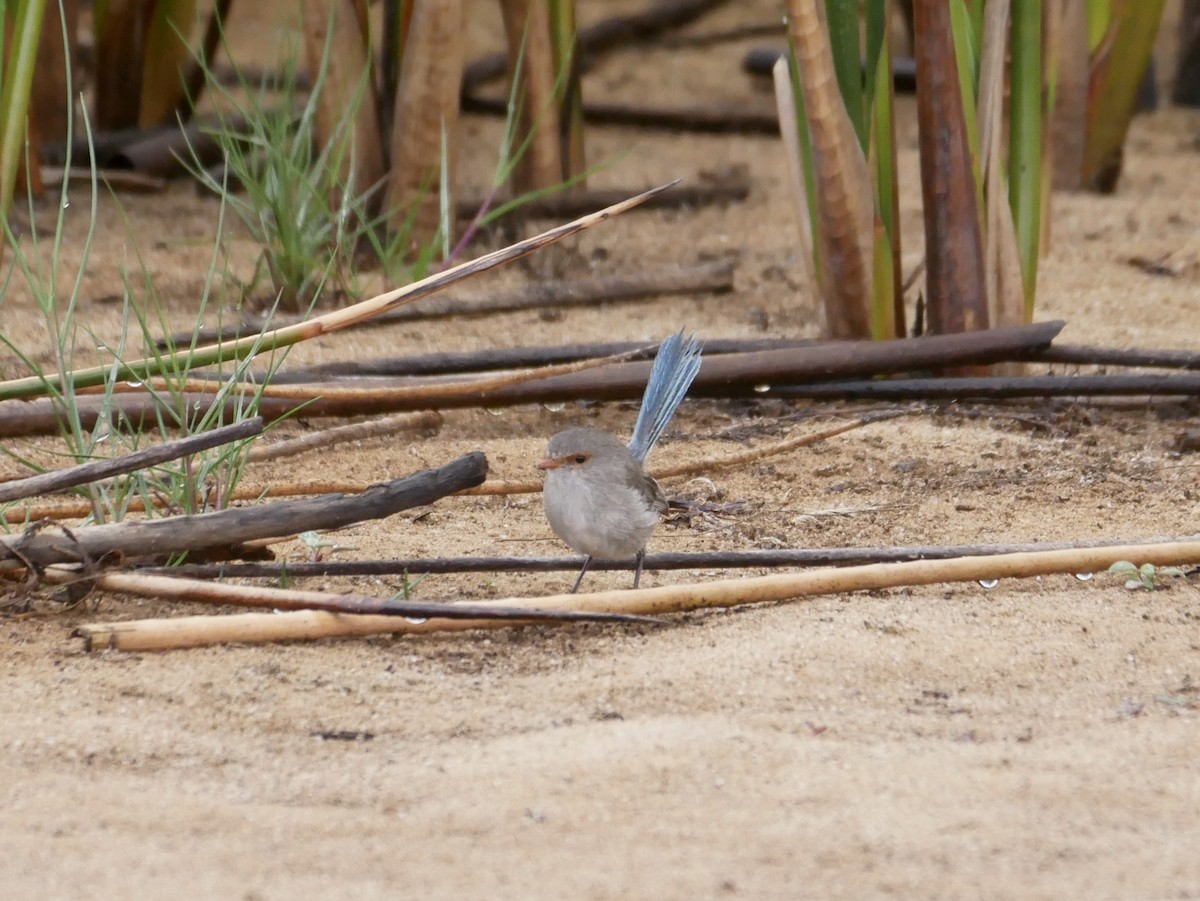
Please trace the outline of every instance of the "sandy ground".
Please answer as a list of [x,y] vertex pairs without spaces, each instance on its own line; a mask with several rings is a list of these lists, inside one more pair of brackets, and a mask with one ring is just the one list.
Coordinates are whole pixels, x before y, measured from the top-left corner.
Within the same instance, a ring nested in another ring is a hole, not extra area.
[[[667,627],[579,626],[151,654],[85,653],[68,634],[80,622],[184,613],[183,607],[109,595],[92,609],[1,619],[0,881],[9,897],[361,898],[384,897],[623,898],[761,897],[1200,898],[1200,596],[1189,580],[1137,593],[1104,574],[874,592],[673,618]],[[1172,452],[1174,435],[1197,426],[1195,410],[1162,403],[1115,407],[1030,404],[1005,408],[948,404],[841,436],[803,452],[711,476],[718,498],[747,503],[744,512],[662,527],[651,550],[1136,538],[1195,533],[1195,459]],[[291,363],[431,350],[620,338],[650,341],[684,324],[707,336],[814,336],[815,318],[795,254],[781,161],[774,139],[597,129],[591,152],[609,160],[596,185],[644,185],[729,164],[747,165],[754,185],[751,201],[724,209],[634,214],[592,231],[548,264],[576,274],[646,269],[737,251],[737,290],[732,296],[681,298],[547,316],[525,313],[338,335],[296,352]],[[1056,197],[1051,251],[1042,271],[1038,319],[1067,319],[1066,341],[1200,350],[1200,187],[1195,176],[1200,116],[1169,110],[1136,121],[1124,180],[1116,197]],[[383,440],[252,469],[247,478],[381,480],[483,448],[497,477],[528,478],[549,434],[582,421],[627,432],[633,405],[452,412],[433,441]],[[126,234],[113,201],[101,202],[102,229],[82,309],[99,336],[115,337],[116,310],[95,300],[119,289],[118,269],[138,243],[178,324],[187,322],[203,279],[216,208],[183,185],[160,197],[122,198],[137,233]],[[342,559],[449,553],[558,553],[536,497],[452,500],[338,533]],[[613,54],[588,77],[593,96],[768,103],[736,70],[745,43],[721,47]],[[775,416],[845,406],[686,402],[656,459],[697,459],[737,447],[719,433],[738,424],[759,429],[750,442],[771,441]],[[571,575],[432,576],[417,586],[417,598],[454,599],[557,593]],[[29,301],[15,289],[0,308],[5,333],[44,353]],[[906,261],[920,259],[919,192],[909,176],[903,211]],[[1168,256],[1179,277],[1150,276],[1127,260]],[[496,124],[472,118],[464,125],[479,147],[495,146]],[[905,107],[902,163],[911,175],[916,159],[911,108]],[[55,445],[49,438],[11,442],[11,449],[45,460]],[[649,573],[647,585],[718,576],[706,573]],[[513,267],[477,287],[517,284],[532,274]],[[484,184],[486,151],[478,150],[466,178]],[[627,585],[628,574],[591,575],[595,587]],[[340,585],[384,595],[391,587],[363,580]],[[725,11],[696,28],[731,26],[738,15]],[[370,736],[355,742],[321,738],[342,730]],[[698,488],[676,480],[668,494]]]

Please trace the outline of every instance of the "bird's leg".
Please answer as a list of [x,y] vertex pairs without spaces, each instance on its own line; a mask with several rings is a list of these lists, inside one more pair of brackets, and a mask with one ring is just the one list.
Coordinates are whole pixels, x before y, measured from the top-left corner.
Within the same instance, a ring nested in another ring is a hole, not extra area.
[[642,572],[645,554],[645,550],[643,549],[636,554],[636,562],[635,575],[633,587],[635,589],[639,588],[640,579]]
[[577,593],[583,578],[592,562],[592,556],[588,556],[586,559],[574,585],[571,592],[572,594]]

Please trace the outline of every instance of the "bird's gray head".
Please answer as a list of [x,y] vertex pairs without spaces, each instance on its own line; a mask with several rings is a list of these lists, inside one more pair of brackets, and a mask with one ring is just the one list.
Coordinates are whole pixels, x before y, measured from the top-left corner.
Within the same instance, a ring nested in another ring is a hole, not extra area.
[[582,474],[609,472],[622,473],[634,468],[640,471],[641,467],[633,459],[626,445],[608,433],[597,429],[579,427],[563,430],[550,439],[546,458],[538,463],[537,467],[548,472],[560,469],[574,470]]

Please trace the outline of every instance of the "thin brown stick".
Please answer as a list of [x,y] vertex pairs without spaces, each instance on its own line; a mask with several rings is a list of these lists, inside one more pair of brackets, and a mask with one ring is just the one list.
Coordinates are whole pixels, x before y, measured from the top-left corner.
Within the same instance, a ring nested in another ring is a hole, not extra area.
[[[776,135],[780,131],[775,109],[765,105],[758,109],[744,105],[718,104],[699,106],[655,106],[585,101],[582,107],[585,122],[595,125],[610,125],[713,134],[749,134]],[[462,102],[463,112],[503,116],[507,109],[507,98],[472,93],[464,95]]]
[[[649,553],[643,558],[642,567],[644,571],[846,566],[979,556],[1163,543],[1172,539],[1160,538],[1147,539],[1123,539],[1056,542],[880,547],[797,548]],[[539,573],[556,572],[577,572],[582,561],[579,556],[500,556],[448,557],[279,563],[271,562],[186,564],[176,567],[141,567],[137,572],[197,579],[233,579],[256,578],[276,579],[374,577],[427,574],[463,574],[513,572]],[[588,571],[632,571],[638,564],[634,559],[610,561],[593,561]],[[1174,540],[1200,541],[1200,534]]]
[[48,493],[113,477],[258,435],[263,431],[263,419],[257,417],[238,423],[116,457],[78,465],[6,483],[0,486],[0,503]]
[[[534,606],[543,610],[583,610],[659,616],[667,613],[787,601],[807,597],[947,582],[1023,578],[1060,573],[1100,572],[1120,560],[1164,566],[1200,563],[1200,541],[1145,544],[894,563],[693,583],[652,588],[478,602],[485,606]],[[86,626],[81,631],[87,647],[135,650],[158,650],[230,641],[260,642],[392,633],[414,634],[499,627],[493,621],[432,619],[420,624],[380,617],[339,616],[315,611],[270,615],[256,614],[215,618],[218,622],[203,635],[183,620],[150,620]]]
[[484,454],[476,451],[436,469],[419,471],[405,478],[377,484],[354,496],[330,495],[247,508],[234,508],[207,514],[111,524],[84,528],[65,533],[32,530],[19,536],[0,536],[0,568],[11,569],[26,565],[26,560],[40,567],[60,563],[89,563],[107,555],[149,556],[233,545],[264,538],[295,534],[300,531],[337,528],[364,520],[381,518],[412,507],[424,505],[464,488],[480,484],[486,476],[487,464]]
[[435,410],[411,414],[403,414],[325,429],[302,436],[269,444],[258,444],[250,450],[246,458],[248,463],[259,463],[297,455],[319,448],[326,448],[349,442],[394,435],[403,432],[437,432],[444,419]]
[[[734,263],[731,259],[688,266],[619,274],[595,278],[532,283],[507,292],[430,298],[418,305],[402,307],[350,328],[373,328],[379,325],[449,317],[490,315],[534,309],[590,306],[606,303],[639,300],[653,297],[700,293],[722,293],[732,290]],[[202,329],[194,339],[205,342],[230,340],[249,334],[256,334],[267,328],[302,321],[298,318],[253,316],[218,328]],[[191,344],[193,331],[177,333],[158,342],[159,346]]]
[[444,603],[380,598],[371,596],[224,584],[169,576],[138,573],[104,573],[94,577],[85,576],[68,569],[52,566],[43,575],[47,582],[69,585],[84,582],[104,590],[168,600],[222,605],[289,610],[318,610],[340,615],[399,617],[422,619],[433,617],[458,619],[476,616],[488,619],[532,621],[621,621],[648,622],[646,617],[591,612],[545,611],[528,608],[467,604],[451,605]]
[[1069,344],[1056,344],[1035,355],[1035,361],[1082,365],[1143,367],[1141,368],[1163,368],[1193,370],[1200,369],[1200,353],[1185,350],[1141,348],[1119,348]]

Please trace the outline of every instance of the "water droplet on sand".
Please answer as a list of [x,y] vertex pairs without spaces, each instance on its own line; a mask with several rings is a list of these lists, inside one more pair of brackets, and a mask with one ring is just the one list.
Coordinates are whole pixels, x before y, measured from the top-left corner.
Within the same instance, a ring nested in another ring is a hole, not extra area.
[[987,589],[991,589],[995,587],[999,584],[999,579],[982,579],[978,582],[983,588]]

